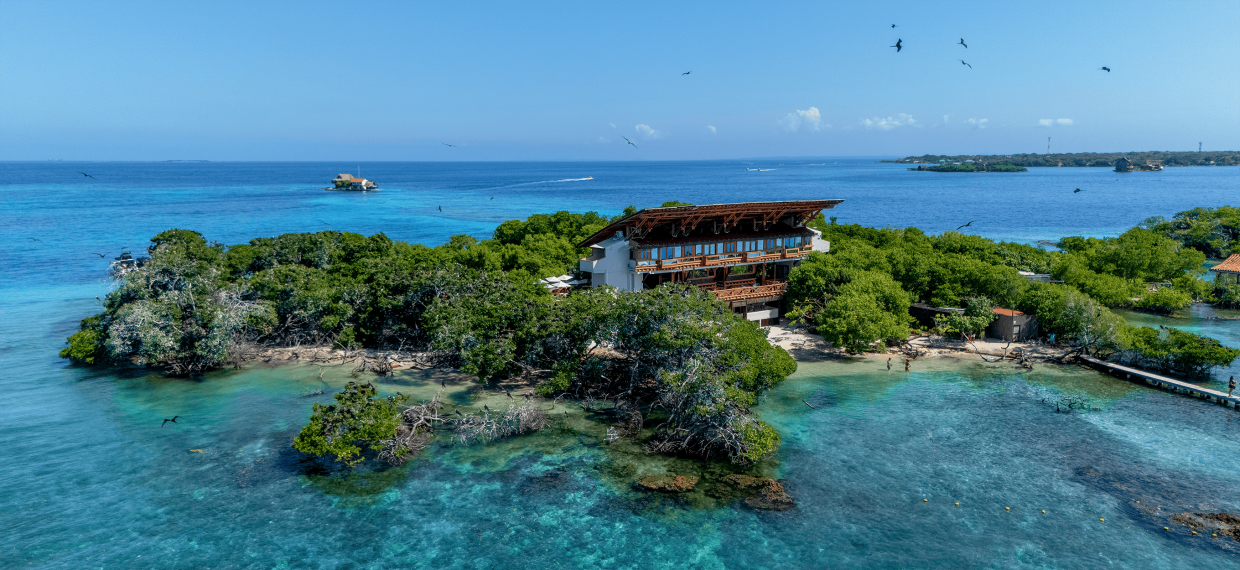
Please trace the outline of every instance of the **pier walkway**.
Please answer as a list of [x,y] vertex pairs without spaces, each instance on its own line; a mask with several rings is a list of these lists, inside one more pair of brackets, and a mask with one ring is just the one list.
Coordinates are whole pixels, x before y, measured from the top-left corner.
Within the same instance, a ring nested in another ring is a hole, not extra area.
[[1199,386],[1191,383],[1162,376],[1138,369],[1106,362],[1089,356],[1080,356],[1079,358],[1097,368],[1103,369],[1111,375],[1136,382],[1139,380],[1148,385],[1174,392],[1191,396],[1213,402],[1234,409],[1240,409],[1240,395],[1229,397],[1226,393]]

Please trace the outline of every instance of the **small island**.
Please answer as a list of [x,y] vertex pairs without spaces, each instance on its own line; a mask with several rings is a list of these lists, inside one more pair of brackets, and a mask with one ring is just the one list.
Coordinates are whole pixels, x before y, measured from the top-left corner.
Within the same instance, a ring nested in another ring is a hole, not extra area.
[[[753,409],[797,369],[796,357],[829,358],[875,352],[910,362],[945,351],[982,353],[973,340],[986,335],[1014,342],[1040,341],[986,357],[1061,364],[1080,357],[1190,378],[1240,358],[1240,351],[1193,332],[1128,325],[1112,308],[1170,313],[1204,301],[1223,307],[1240,306],[1240,285],[1223,264],[1214,282],[1203,280],[1205,261],[1239,254],[1240,210],[1228,206],[1182,212],[1170,220],[1155,217],[1115,238],[1063,237],[1056,251],[957,233],[838,224],[822,215],[842,199],[701,205],[672,202],[606,219],[593,212],[541,214],[500,224],[489,241],[458,235],[436,248],[338,231],[287,234],[226,246],[187,229],[171,229],[152,237],[148,262],[121,275],[99,314],[84,319],[60,355],[80,365],[142,366],[190,377],[256,360],[354,366],[352,381],[327,404],[318,403],[292,445],[307,456],[348,469],[361,462],[401,464],[432,444],[479,444],[531,434],[565,420],[555,405],[569,401],[587,411],[606,444],[624,443],[648,453],[698,458],[719,474],[707,482],[685,473],[642,479],[635,485],[654,492],[683,493],[698,486],[721,497],[742,497],[754,508],[781,509],[794,504],[777,481],[765,478],[782,436]],[[371,379],[407,369],[444,369],[478,383],[478,389],[422,399],[381,394]]]
[[333,186],[324,189],[329,190],[362,191],[369,191],[379,189],[374,181],[358,177],[354,177],[350,174],[342,173],[332,180]]

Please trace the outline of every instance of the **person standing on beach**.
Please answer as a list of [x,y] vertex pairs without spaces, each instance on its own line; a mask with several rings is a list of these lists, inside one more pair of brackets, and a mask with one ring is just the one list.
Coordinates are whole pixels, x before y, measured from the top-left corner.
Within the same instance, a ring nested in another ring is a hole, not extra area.
[[[887,361],[887,370],[890,370],[892,366],[892,358],[889,357]],[[1233,384],[1234,386],[1234,381]]]
[[1228,389],[1229,387],[1228,396],[1231,397],[1236,387],[1236,382],[1234,376],[1231,376],[1229,379]]

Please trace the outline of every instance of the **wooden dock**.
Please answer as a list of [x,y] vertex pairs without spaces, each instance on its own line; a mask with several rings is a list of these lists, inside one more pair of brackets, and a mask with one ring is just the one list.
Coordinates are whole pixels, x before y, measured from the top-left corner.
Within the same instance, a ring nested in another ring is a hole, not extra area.
[[1223,392],[1206,388],[1187,382],[1166,377],[1141,370],[1111,363],[1087,356],[1081,356],[1080,359],[1095,367],[1103,370],[1113,376],[1136,382],[1141,382],[1161,389],[1210,401],[1229,408],[1240,410],[1240,395],[1230,396]]

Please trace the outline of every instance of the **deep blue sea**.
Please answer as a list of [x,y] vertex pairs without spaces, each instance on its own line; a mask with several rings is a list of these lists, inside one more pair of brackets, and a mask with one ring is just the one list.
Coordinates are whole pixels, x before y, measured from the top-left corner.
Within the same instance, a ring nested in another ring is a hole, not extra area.
[[[152,235],[171,227],[193,229],[227,245],[282,233],[334,229],[434,245],[460,233],[484,237],[501,221],[564,209],[614,215],[630,204],[646,208],[670,200],[703,203],[843,197],[833,214],[842,223],[918,227],[935,234],[971,221],[970,231],[989,238],[1030,243],[1069,235],[1112,236],[1152,216],[1240,202],[1240,168],[1182,168],[1118,175],[1105,169],[1046,168],[1018,174],[921,174],[870,159],[827,158],[683,162],[436,163],[0,163],[0,520],[0,568],[877,568],[1240,568],[1240,543],[1196,535],[1167,521],[1173,512],[1240,512],[1240,413],[1074,368],[1040,367],[1031,373],[967,358],[918,361],[911,374],[889,372],[874,358],[804,364],[756,410],[785,434],[778,462],[763,468],[781,479],[800,506],[786,512],[763,512],[697,499],[681,502],[632,490],[635,475],[695,470],[698,463],[599,445],[603,430],[577,410],[541,434],[488,446],[432,448],[406,467],[339,478],[308,470],[288,445],[321,397],[303,395],[323,385],[315,366],[251,367],[191,381],[146,373],[70,367],[55,354],[110,287],[106,262],[124,247],[139,253]],[[1240,347],[1240,322],[1212,320],[1200,311],[1187,320],[1124,314],[1134,321],[1181,326]],[[383,388],[428,398],[439,386],[429,375],[404,373],[384,381]],[[336,174],[359,172],[383,188],[365,195],[322,191]],[[1096,411],[1057,415],[1049,402],[1066,393],[1088,398]],[[458,380],[453,401],[472,408],[497,397]],[[347,369],[327,368],[322,379],[334,390],[350,380]]]

